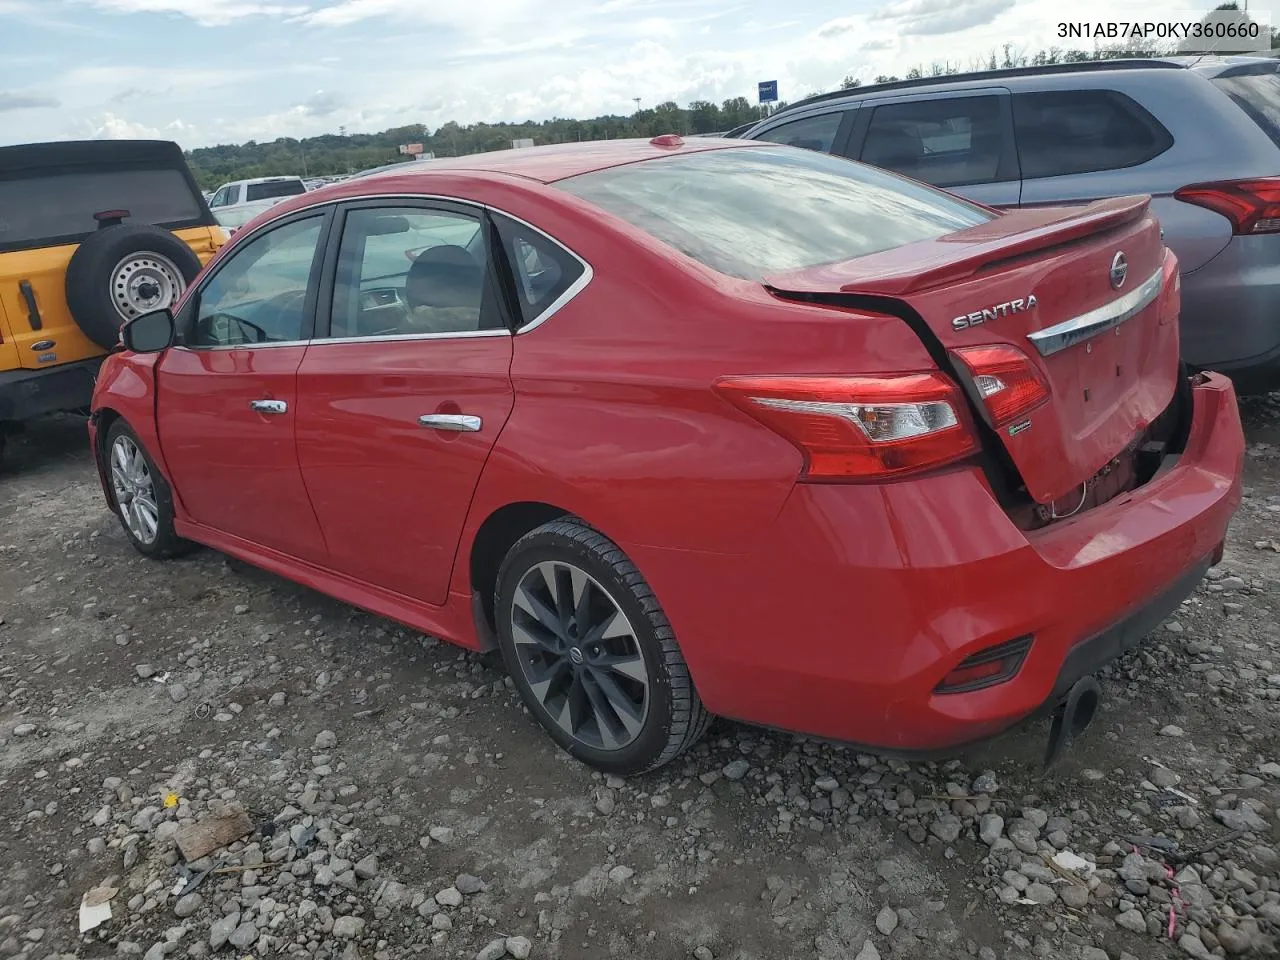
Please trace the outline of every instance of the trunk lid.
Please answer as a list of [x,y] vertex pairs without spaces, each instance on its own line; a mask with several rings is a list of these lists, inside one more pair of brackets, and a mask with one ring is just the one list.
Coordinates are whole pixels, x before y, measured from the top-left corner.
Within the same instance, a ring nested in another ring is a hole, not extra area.
[[[944,368],[971,382],[951,351],[983,345],[1012,345],[1025,354],[1049,390],[1049,401],[994,433],[1034,501],[1051,505],[1076,496],[1107,464],[1138,443],[1143,432],[1172,401],[1179,375],[1177,319],[1179,294],[1175,259],[1164,247],[1147,197],[1124,197],[1068,208],[1037,208],[1012,211],[972,228],[851,260],[769,277],[765,284],[779,295],[838,305],[869,307],[901,315],[915,327]],[[985,410],[972,391],[979,414]]]

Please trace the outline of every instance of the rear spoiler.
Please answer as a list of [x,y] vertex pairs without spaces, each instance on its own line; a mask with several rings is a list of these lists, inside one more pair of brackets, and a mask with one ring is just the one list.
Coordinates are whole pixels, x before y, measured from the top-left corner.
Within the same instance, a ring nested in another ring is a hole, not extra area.
[[766,278],[765,285],[778,293],[827,294],[837,293],[897,297],[966,279],[984,269],[1089,237],[1140,219],[1148,213],[1150,202],[1148,194],[1100,200],[1078,207],[1036,207],[1011,210],[985,223],[939,237],[844,262]]

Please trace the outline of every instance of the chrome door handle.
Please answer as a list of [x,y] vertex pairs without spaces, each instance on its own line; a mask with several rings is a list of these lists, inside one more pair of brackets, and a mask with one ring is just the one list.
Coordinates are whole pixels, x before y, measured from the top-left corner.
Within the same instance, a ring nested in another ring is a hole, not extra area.
[[287,402],[279,400],[255,400],[250,402],[250,407],[253,411],[264,414],[270,414],[277,415],[286,413],[288,409]]
[[434,429],[458,432],[478,432],[482,426],[482,419],[477,416],[457,414],[434,414],[420,416],[417,421],[421,426]]

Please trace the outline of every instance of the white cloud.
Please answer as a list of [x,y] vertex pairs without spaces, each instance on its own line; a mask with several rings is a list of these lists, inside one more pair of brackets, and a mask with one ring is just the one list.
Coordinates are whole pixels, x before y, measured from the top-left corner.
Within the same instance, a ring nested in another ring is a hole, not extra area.
[[872,19],[890,21],[896,30],[903,34],[926,35],[941,35],[959,32],[991,23],[997,16],[1015,7],[1015,0],[899,0],[872,15]]
[[204,26],[222,26],[243,18],[258,16],[271,16],[280,17],[301,15],[309,9],[306,5],[284,0],[87,0],[100,9],[122,14],[145,13],[167,13],[185,16]]
[[163,135],[160,130],[141,123],[134,122],[110,113],[105,113],[98,119],[96,129],[90,134],[91,139],[162,139]]

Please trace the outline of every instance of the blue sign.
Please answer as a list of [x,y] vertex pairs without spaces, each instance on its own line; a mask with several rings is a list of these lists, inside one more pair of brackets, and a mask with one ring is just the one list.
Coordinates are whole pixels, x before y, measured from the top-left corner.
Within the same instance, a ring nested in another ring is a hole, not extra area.
[[758,99],[760,103],[778,102],[778,84],[776,80],[772,81],[763,81],[758,83]]

